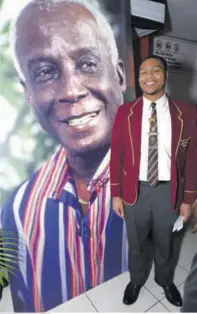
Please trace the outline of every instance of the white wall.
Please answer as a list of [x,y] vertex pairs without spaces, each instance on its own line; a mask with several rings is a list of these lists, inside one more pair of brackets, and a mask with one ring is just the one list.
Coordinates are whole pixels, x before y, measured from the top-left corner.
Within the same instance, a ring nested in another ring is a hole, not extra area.
[[173,98],[187,102],[197,104],[197,43],[189,41],[173,38],[165,36],[154,36],[153,41],[153,53],[157,55],[164,57],[168,64],[168,69],[169,75],[167,81],[166,90]]
[[165,35],[169,36],[184,39],[193,41],[197,41],[197,0],[167,0],[167,3],[171,27],[171,30]]

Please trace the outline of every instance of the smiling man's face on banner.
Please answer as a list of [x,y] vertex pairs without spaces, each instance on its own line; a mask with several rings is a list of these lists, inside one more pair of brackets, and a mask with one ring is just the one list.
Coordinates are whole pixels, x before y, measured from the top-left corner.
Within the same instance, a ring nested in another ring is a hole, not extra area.
[[[127,269],[126,250],[126,237],[124,221],[115,214],[112,207],[110,188],[110,143],[113,124],[118,107],[124,102],[123,95],[126,89],[126,77],[124,68],[126,64],[128,74],[134,75],[127,61],[129,46],[127,42],[128,32],[126,20],[130,19],[129,0],[124,0],[124,4],[118,0],[114,0],[114,8],[111,4],[111,0],[94,0],[30,0],[13,22],[11,30],[11,42],[15,64],[28,101],[31,106],[40,125],[61,144],[58,151],[54,152],[42,138],[53,140],[39,130],[37,136],[33,136],[35,120],[32,129],[31,135],[39,149],[31,154],[36,166],[20,189],[14,191],[8,211],[6,205],[3,210],[3,227],[7,228],[8,224],[22,236],[28,257],[24,262],[17,277],[10,276],[10,283],[14,308],[18,312],[30,312],[51,309],[118,275]],[[27,111],[26,102],[19,109],[19,115],[23,114],[22,108]],[[41,168],[39,159],[41,155],[45,162]],[[21,161],[22,167],[26,168],[26,163]],[[22,130],[25,136],[28,128]],[[16,214],[15,199],[18,203]],[[25,277],[26,286],[22,285]],[[57,144],[54,140],[54,151]],[[23,120],[27,119],[24,115]]]
[[25,79],[25,88],[29,101],[33,107],[38,120],[45,130],[54,135],[59,142],[68,150],[85,151],[96,147],[109,145],[112,127],[117,108],[123,101],[122,93],[125,89],[125,80],[123,64],[120,60],[114,61],[111,50],[106,48],[108,39],[104,35],[104,30],[100,29],[91,13],[85,8],[78,4],[68,4],[62,3],[49,10],[40,10],[37,6],[27,8],[23,13],[18,23],[17,30],[17,40],[16,51]]

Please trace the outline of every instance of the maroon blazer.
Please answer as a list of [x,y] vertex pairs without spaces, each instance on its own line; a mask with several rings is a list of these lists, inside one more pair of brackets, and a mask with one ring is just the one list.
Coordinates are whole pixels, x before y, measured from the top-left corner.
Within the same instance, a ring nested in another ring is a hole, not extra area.
[[[119,107],[116,117],[112,133],[111,148],[110,174],[111,178],[111,193],[112,197],[121,197],[124,202],[132,205],[137,202],[138,194],[140,158],[141,144],[141,128],[142,118],[143,98],[141,97],[132,102]],[[181,203],[185,203],[192,204],[197,198],[197,113],[196,106],[175,101],[169,97],[169,106],[171,117],[172,132],[171,155],[171,199],[174,210],[179,210]]]

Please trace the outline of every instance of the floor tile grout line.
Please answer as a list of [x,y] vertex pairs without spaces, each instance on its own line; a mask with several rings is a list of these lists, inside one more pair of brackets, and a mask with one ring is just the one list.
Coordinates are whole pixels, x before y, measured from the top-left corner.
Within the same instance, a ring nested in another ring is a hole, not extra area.
[[186,279],[178,285],[176,286],[179,287],[185,283]]
[[92,305],[96,311],[97,312],[99,312],[95,305],[93,303],[89,296],[88,296],[86,292],[85,294]]
[[188,270],[184,267],[182,265],[178,264],[178,266],[189,273],[189,270]]
[[165,307],[165,308],[168,312],[172,312],[161,302],[160,302],[163,307]]
[[152,308],[160,302],[158,301],[152,305],[145,311],[144,312],[144,313],[147,312]]
[[160,300],[163,299],[165,296],[160,299],[155,295],[151,292],[153,291],[151,291],[146,287],[144,286],[145,289],[150,293],[151,293],[152,296],[157,299],[158,302],[162,301]]

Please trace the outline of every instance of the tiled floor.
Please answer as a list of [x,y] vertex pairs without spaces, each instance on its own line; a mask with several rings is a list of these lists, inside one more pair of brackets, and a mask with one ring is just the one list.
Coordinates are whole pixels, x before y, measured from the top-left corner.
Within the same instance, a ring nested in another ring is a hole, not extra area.
[[[165,298],[162,290],[154,281],[154,273],[152,269],[149,279],[142,290],[141,289],[140,295],[136,303],[131,306],[125,306],[122,302],[122,298],[124,289],[129,280],[129,274],[125,273],[111,280],[64,304],[56,308],[52,312],[56,313],[67,312],[131,312],[150,312],[154,313],[165,312],[180,312],[180,309],[171,305]],[[193,234],[189,231],[184,239],[178,264],[175,275],[175,282],[182,294],[183,292],[184,282],[188,273],[194,253],[197,252],[197,234]],[[0,312],[13,312],[9,287],[4,290],[3,298],[0,302]]]

